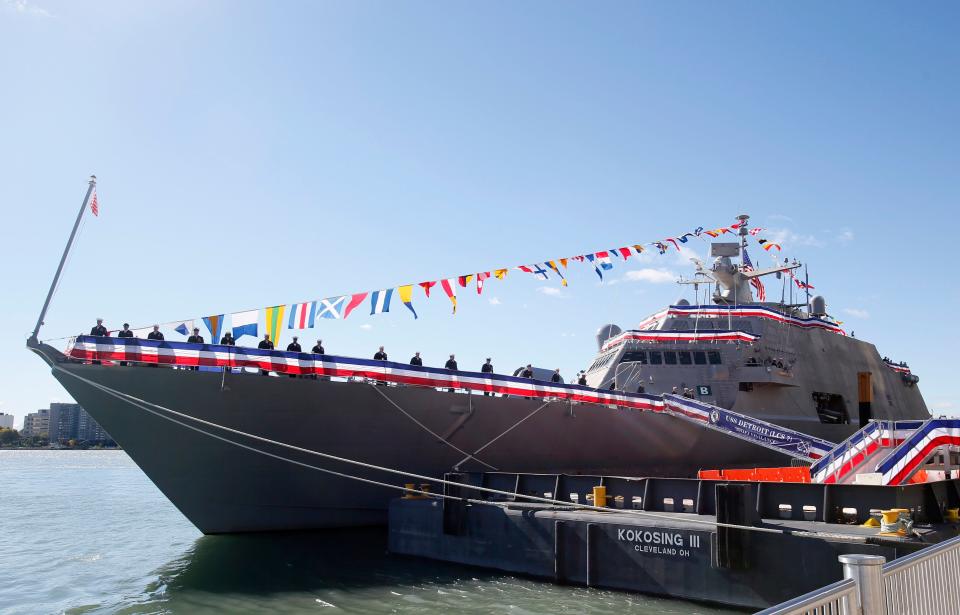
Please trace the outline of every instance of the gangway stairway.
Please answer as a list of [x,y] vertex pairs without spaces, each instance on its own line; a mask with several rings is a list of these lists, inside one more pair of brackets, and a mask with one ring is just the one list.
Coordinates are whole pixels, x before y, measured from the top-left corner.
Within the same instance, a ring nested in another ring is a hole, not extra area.
[[818,460],[829,454],[836,445],[832,442],[801,432],[729,410],[693,399],[671,394],[664,394],[662,412],[686,421],[692,422],[701,426],[784,454],[800,461],[811,462]]
[[820,483],[851,484],[858,481],[858,476],[872,474],[874,480],[883,485],[900,485],[906,483],[934,457],[943,456],[936,468],[949,472],[952,467],[958,467],[950,461],[960,450],[960,419],[931,418],[925,421],[873,421],[841,443],[811,466],[812,481]]
[[831,484],[853,484],[864,474],[873,474],[874,484],[891,485],[906,484],[920,469],[943,469],[948,473],[953,469],[960,469],[960,419],[932,418],[925,421],[872,421],[838,445],[813,436],[689,398],[664,393],[661,412],[757,445],[777,451],[801,461],[812,462],[810,473],[813,482]]

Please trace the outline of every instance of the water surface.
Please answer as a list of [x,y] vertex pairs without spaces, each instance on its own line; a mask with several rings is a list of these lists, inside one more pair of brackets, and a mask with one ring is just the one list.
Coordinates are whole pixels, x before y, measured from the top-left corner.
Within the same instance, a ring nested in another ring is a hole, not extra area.
[[513,614],[580,613],[625,613],[635,615],[709,614],[736,613],[690,603],[604,590],[560,586],[511,575],[387,554],[385,530],[373,530],[221,536],[203,536],[189,523],[122,451],[0,451],[0,614],[71,613],[174,613],[178,614],[309,613],[506,613]]

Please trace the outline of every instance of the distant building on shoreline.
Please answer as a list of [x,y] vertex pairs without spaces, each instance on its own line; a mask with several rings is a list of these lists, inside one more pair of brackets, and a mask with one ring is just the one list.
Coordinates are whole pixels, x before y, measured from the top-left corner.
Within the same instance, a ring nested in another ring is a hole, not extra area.
[[0,429],[6,428],[7,429],[12,429],[14,422],[14,418],[12,414],[8,414],[0,412]]
[[21,433],[22,437],[47,437],[49,433],[50,413],[50,409],[41,409],[36,412],[32,413],[26,415]]
[[108,433],[77,403],[51,403],[49,409],[41,409],[34,413],[28,414],[24,421],[24,428],[20,434],[27,437],[36,436],[47,437],[52,445],[65,444],[72,440],[77,442],[100,443],[110,446],[116,444]]

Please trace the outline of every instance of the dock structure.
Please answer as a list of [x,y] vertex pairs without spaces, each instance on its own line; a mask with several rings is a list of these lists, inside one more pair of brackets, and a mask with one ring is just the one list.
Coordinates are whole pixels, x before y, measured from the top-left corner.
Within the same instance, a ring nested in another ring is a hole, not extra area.
[[[948,511],[960,507],[960,480],[895,487],[790,483],[745,483],[708,480],[492,473],[450,473],[442,493],[393,500],[389,514],[389,541],[391,552],[484,567],[549,579],[555,582],[610,588],[748,608],[765,608],[843,579],[843,568],[837,556],[859,554],[895,559],[957,535],[959,526]],[[864,525],[878,510],[899,510],[909,519],[910,530],[880,534],[880,528]]]

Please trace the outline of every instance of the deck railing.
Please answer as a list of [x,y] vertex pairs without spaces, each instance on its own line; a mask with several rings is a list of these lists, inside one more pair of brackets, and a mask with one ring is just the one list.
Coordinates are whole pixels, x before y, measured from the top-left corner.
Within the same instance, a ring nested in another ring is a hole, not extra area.
[[841,555],[839,559],[844,565],[844,579],[840,581],[759,612],[757,615],[939,615],[958,612],[960,608],[960,536],[884,564],[882,557],[862,555]]

